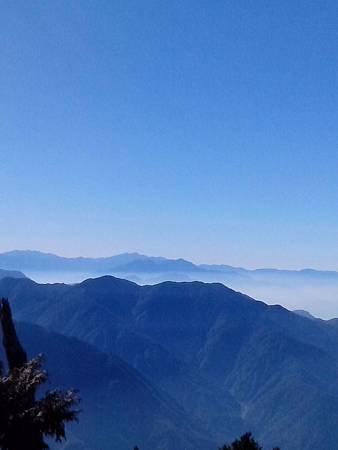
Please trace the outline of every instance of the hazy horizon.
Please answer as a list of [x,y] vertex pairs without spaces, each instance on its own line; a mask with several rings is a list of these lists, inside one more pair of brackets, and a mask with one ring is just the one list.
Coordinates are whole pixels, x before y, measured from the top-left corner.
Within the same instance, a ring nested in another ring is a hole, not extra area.
[[175,260],[182,259],[191,262],[196,265],[201,265],[205,264],[210,265],[226,265],[238,268],[243,268],[248,270],[265,269],[274,269],[284,271],[284,270],[299,271],[310,269],[311,270],[319,271],[338,272],[338,268],[321,268],[309,266],[292,267],[292,265],[283,267],[281,266],[270,266],[266,265],[260,266],[245,266],[244,264],[234,265],[225,259],[217,261],[213,260],[208,261],[202,260],[195,260],[188,257],[178,256],[172,257],[161,254],[147,254],[143,251],[131,250],[122,251],[117,253],[105,253],[100,255],[94,254],[62,254],[56,251],[27,248],[21,248],[1,249],[0,247],[0,254],[3,253],[19,251],[28,252],[35,252],[47,254],[51,254],[56,256],[68,258],[90,258],[88,259],[105,258],[115,256],[122,254],[137,254],[148,257],[158,257]]
[[[325,319],[330,319],[338,316],[338,276],[326,275],[319,272],[311,273],[291,272],[247,271],[221,271],[205,270],[197,272],[189,269],[189,265],[167,266],[170,261],[162,262],[163,266],[152,267],[144,263],[128,266],[132,259],[119,259],[114,263],[100,263],[87,261],[84,266],[81,262],[75,263],[70,266],[48,260],[41,259],[34,256],[30,259],[24,251],[22,256],[18,255],[14,260],[5,258],[4,261],[0,261],[0,268],[21,270],[26,276],[39,283],[61,283],[72,284],[81,282],[89,278],[95,278],[105,275],[111,275],[130,280],[141,285],[156,284],[165,281],[187,281],[218,282],[268,304],[279,304],[291,310],[300,309],[307,310],[315,316]],[[109,255],[113,257],[118,255]]]

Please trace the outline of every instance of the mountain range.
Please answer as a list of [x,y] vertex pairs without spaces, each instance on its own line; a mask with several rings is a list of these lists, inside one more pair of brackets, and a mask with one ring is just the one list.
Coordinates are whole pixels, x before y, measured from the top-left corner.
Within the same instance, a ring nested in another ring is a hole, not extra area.
[[311,269],[295,270],[261,269],[250,270],[243,268],[226,265],[210,265],[202,264],[198,265],[183,259],[169,259],[161,257],[150,257],[136,253],[126,253],[114,256],[102,258],[66,258],[52,254],[33,251],[13,251],[0,254],[0,268],[10,270],[16,270],[24,272],[28,277],[42,283],[60,282],[71,283],[78,283],[88,278],[104,275],[112,275],[130,280],[140,284],[155,284],[165,281],[191,281],[218,282],[256,298],[261,299],[270,304],[281,304],[289,309],[307,310],[314,315],[326,319],[336,317],[338,313],[338,272],[332,271],[320,271]]
[[293,270],[283,270],[271,268],[249,269],[222,264],[195,264],[182,258],[176,259],[170,259],[163,257],[156,257],[143,255],[136,252],[132,253],[124,253],[108,257],[91,258],[87,257],[81,257],[69,258],[60,256],[50,253],[44,253],[39,251],[25,250],[16,250],[12,251],[0,253],[0,267],[7,270],[50,271],[60,271],[89,272],[100,274],[109,274],[113,272],[130,273],[136,272],[145,273],[161,273],[165,272],[184,273],[215,274],[219,273],[242,277],[250,276],[261,277],[267,276],[284,277],[293,277],[301,279],[310,279],[315,278],[333,280],[338,280],[338,272],[334,271],[323,271],[311,269]]
[[[56,373],[59,384],[77,386],[77,379],[85,398],[82,422],[85,426],[93,419],[92,433],[103,437],[99,444],[91,437],[72,427],[72,443],[77,441],[80,449],[101,450],[112,448],[129,448],[132,441],[144,449],[175,450],[186,448],[214,448],[250,429],[266,447],[280,446],[282,450],[324,450],[336,448],[338,440],[338,328],[335,321],[326,321],[291,312],[280,306],[269,306],[217,283],[185,282],[166,282],[152,286],[141,286],[126,280],[105,276],[73,285],[57,284],[39,284],[29,279],[7,278],[0,280],[0,295],[10,298],[16,320],[26,322],[27,333],[21,337],[32,348],[30,335],[41,333],[36,339],[33,353],[44,351],[48,360],[52,361],[51,374]],[[118,383],[119,375],[115,365],[125,368],[131,377],[122,376],[126,389],[108,390]],[[116,446],[104,447],[103,442],[119,442]],[[103,409],[102,416],[94,408],[99,404]],[[33,324],[43,328],[31,330]],[[95,414],[102,418],[95,423]],[[159,402],[154,407],[154,396]],[[134,407],[138,412],[132,415]]]

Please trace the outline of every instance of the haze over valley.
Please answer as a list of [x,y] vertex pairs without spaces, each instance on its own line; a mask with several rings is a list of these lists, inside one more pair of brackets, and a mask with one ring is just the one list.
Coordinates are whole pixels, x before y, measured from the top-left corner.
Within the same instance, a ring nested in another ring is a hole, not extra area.
[[150,257],[136,253],[126,253],[109,257],[99,258],[66,258],[51,254],[34,251],[13,251],[0,254],[0,268],[22,271],[26,276],[40,283],[77,283],[89,278],[93,278],[104,275],[112,275],[130,280],[140,284],[154,284],[165,281],[191,281],[218,282],[249,295],[254,298],[262,300],[269,304],[279,304],[291,310],[307,310],[316,317],[327,319],[338,317],[338,272],[332,271],[320,271],[311,269],[297,270],[260,269],[252,270],[224,265],[213,265],[201,264],[197,265],[182,259],[174,260],[162,257]]

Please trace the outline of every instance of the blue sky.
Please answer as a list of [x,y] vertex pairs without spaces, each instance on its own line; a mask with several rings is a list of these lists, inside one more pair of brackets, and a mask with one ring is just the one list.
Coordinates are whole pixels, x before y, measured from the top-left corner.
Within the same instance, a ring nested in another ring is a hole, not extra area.
[[0,201],[0,250],[31,248],[67,255],[107,255],[127,251],[139,251],[147,254],[186,258],[198,262],[220,262],[251,267],[309,267],[338,269],[338,51],[338,3],[334,1],[285,1],[197,0],[94,1],[50,2],[1,1],[0,32],[0,156],[1,178]]

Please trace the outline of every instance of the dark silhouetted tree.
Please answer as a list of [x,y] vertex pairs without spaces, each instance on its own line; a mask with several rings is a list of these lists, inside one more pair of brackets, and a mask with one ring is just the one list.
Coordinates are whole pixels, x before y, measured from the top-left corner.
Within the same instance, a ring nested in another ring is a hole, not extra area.
[[0,304],[0,318],[3,335],[3,344],[8,364],[8,371],[5,375],[3,365],[0,366],[0,450],[44,450],[49,448],[43,437],[50,437],[57,441],[65,440],[65,423],[77,420],[78,411],[74,409],[78,399],[75,391],[70,390],[65,392],[58,390],[48,391],[40,398],[36,397],[37,390],[48,378],[47,374],[42,368],[42,357],[40,356],[28,361],[26,353],[21,345],[16,333],[9,304],[6,299],[1,299]]
[[[240,437],[240,439],[235,440],[232,444],[228,445],[225,445],[221,448],[218,450],[262,450],[262,448],[253,438],[251,433],[246,433]],[[280,450],[280,449],[276,447],[272,450]]]

